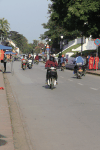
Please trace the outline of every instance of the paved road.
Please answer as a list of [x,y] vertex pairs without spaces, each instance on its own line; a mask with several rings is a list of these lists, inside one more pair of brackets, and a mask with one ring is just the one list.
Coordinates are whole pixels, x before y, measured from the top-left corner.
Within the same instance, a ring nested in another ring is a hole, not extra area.
[[[29,134],[34,150],[100,150],[100,77],[91,75],[87,75],[81,79],[76,79],[74,76],[72,71],[68,70],[61,72],[58,68],[58,83],[57,87],[53,90],[48,89],[45,85],[45,81],[46,71],[44,68],[44,64],[40,63],[39,65],[34,65],[31,70],[28,69],[24,71],[20,69],[20,62],[14,62],[14,76],[9,73],[7,75],[12,87],[14,93],[23,115],[23,119]],[[10,64],[7,64],[8,71],[10,71]]]

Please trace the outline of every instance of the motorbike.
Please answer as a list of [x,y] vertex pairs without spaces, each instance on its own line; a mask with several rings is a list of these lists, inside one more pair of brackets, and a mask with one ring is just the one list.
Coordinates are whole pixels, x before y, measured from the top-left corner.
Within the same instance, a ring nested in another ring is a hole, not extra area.
[[30,70],[32,67],[32,60],[28,60],[27,68],[28,67]]
[[83,75],[84,77],[86,73],[86,69],[85,66],[80,65],[79,64],[75,70],[74,69],[74,73],[76,76],[78,80],[80,78],[81,79]]
[[40,61],[36,60],[35,59],[34,64],[37,64],[37,66],[39,62]]
[[65,63],[63,62],[61,65],[61,71],[64,71],[65,67]]
[[26,60],[23,60],[22,63],[22,69],[25,70],[26,68]]
[[54,67],[50,67],[49,70],[48,74],[49,72],[49,78],[47,82],[47,84],[50,88],[51,89],[53,90],[55,85],[57,84],[56,81],[56,68]]

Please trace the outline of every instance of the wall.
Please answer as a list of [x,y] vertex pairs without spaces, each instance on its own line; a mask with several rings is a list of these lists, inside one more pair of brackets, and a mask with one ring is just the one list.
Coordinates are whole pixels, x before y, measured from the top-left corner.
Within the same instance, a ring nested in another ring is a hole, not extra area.
[[[91,39],[90,41],[87,37],[86,39],[86,43],[84,44],[83,45],[82,51],[89,50],[95,50],[96,49],[96,45],[94,44],[94,40]],[[72,51],[81,51],[81,46],[75,49],[72,49]]]

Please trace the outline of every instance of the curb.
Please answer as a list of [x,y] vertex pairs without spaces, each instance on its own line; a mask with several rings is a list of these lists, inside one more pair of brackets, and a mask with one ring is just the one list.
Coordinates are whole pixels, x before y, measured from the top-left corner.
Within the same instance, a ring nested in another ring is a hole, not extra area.
[[[90,74],[100,76],[100,74],[87,71],[86,70],[86,74]],[[66,69],[74,71],[73,70],[72,68],[67,68],[66,66]]]
[[[0,64],[0,88],[1,86],[0,93],[0,127],[1,131],[0,135],[1,133],[0,140],[0,150],[14,150],[14,143],[13,139],[12,126],[10,116],[9,107],[7,99],[6,91],[5,86],[3,74],[2,70],[2,66]],[[3,87],[3,91],[2,89]]]

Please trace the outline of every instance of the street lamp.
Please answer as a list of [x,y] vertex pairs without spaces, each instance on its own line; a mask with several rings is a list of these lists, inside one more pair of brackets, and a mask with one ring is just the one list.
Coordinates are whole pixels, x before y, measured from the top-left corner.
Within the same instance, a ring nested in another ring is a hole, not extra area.
[[83,32],[80,34],[82,35],[81,40],[81,55],[82,57],[83,45]]
[[61,35],[61,55],[62,55],[63,43],[63,35]]
[[[82,36],[81,41],[81,55],[82,57],[83,45],[83,30],[81,33]],[[86,25],[88,25],[88,22],[85,22],[83,25],[83,27]]]
[[50,56],[50,43],[51,39],[49,39],[49,58]]

